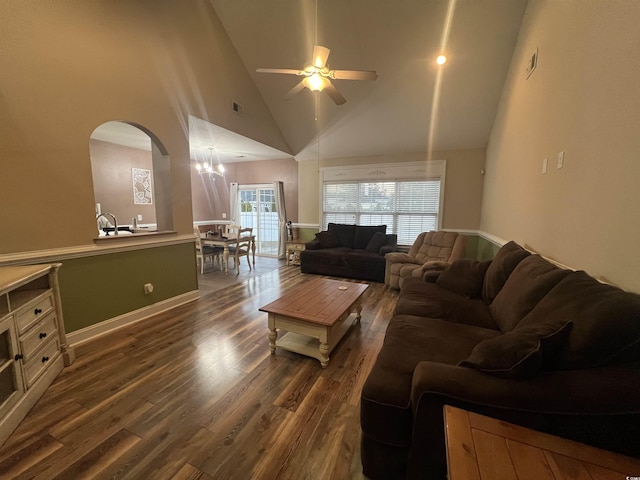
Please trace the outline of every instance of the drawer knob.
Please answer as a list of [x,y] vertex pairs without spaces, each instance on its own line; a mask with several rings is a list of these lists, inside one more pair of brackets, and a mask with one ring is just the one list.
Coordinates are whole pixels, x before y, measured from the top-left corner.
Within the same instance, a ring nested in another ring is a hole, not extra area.
[[22,359],[25,357],[21,354],[16,354],[14,358],[16,362],[17,361]]
[[49,361],[49,357],[48,356],[44,356],[43,358],[42,356],[42,363],[47,363],[45,362]]
[[37,307],[34,311],[34,314],[37,315],[41,313],[42,313],[42,309],[38,308]]
[[46,337],[47,335],[47,333],[43,332],[39,334],[39,338],[42,339]]

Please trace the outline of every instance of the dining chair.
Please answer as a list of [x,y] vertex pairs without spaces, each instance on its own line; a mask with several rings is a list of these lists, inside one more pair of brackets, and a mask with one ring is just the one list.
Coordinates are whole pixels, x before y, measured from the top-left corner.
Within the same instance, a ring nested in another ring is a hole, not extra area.
[[250,259],[252,237],[249,235],[245,235],[243,236],[239,235],[237,242],[232,248],[233,251],[234,265],[236,269],[236,275],[240,274],[239,273],[240,261],[240,257],[246,257],[248,266],[251,271],[252,267]]
[[238,243],[229,247],[230,254],[234,261],[234,268],[236,268],[236,274],[239,274],[239,257],[246,256],[249,267],[251,270],[251,264],[249,254],[251,252],[252,234],[253,228],[249,227],[243,228],[239,226],[235,237],[239,239]]
[[196,237],[196,243],[195,241],[196,251],[196,261],[200,266],[200,270],[201,274],[204,274],[204,265],[207,258],[210,258],[214,266],[216,259],[222,268],[222,259],[221,257],[223,250],[222,248],[205,245],[202,244],[201,235],[200,231],[198,227],[194,227],[194,233]]
[[241,225],[229,224],[225,226],[225,235],[228,237],[234,237],[238,236],[238,233],[241,229]]

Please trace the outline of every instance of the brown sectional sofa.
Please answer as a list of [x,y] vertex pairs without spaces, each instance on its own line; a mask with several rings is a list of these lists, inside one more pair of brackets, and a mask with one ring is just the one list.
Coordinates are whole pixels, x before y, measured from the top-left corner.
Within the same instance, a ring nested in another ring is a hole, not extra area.
[[300,253],[301,272],[351,278],[379,282],[384,282],[385,274],[385,254],[397,250],[397,234],[386,234],[387,225],[371,226],[361,226],[357,225],[329,223],[326,231],[318,232],[314,240],[306,244],[305,250]]
[[388,326],[383,346],[363,388],[361,400],[362,460],[364,474],[371,479],[446,479],[446,469],[443,406],[447,404],[636,457],[640,456],[640,296],[599,282],[584,272],[560,269],[537,255],[532,255],[512,241],[500,249],[493,261],[458,260],[441,273],[433,284],[417,278],[406,279],[400,292],[395,312]]

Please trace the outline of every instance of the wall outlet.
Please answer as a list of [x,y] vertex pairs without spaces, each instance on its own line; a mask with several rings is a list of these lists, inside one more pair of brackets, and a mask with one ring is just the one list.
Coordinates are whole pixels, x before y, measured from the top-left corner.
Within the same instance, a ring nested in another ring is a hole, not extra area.
[[144,291],[145,295],[151,294],[153,292],[154,288],[153,284],[149,283],[145,283],[147,284],[144,284]]
[[226,213],[222,213],[222,219],[226,219],[227,218],[227,214]]
[[564,152],[560,152],[558,153],[557,162],[557,169],[562,169],[564,165]]
[[138,214],[137,216],[137,220],[140,221],[142,221],[142,214]]

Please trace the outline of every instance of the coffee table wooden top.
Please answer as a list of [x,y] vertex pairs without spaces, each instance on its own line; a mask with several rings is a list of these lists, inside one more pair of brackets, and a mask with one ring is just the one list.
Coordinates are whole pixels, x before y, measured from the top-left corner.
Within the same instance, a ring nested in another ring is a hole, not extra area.
[[316,278],[297,287],[278,299],[260,308],[260,311],[286,316],[322,325],[331,326],[352,306],[370,285],[361,283],[345,282],[323,278]]

